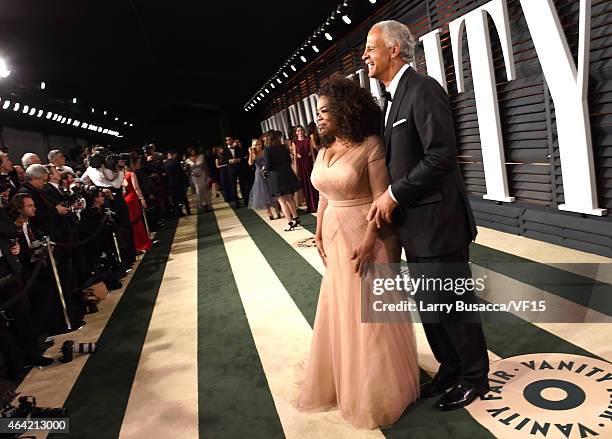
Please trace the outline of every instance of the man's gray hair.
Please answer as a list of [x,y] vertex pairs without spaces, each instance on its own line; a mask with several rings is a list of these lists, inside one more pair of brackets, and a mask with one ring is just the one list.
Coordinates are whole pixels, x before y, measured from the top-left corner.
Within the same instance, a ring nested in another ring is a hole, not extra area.
[[26,181],[29,182],[35,178],[44,179],[44,178],[48,173],[48,172],[44,165],[38,164],[32,164],[27,168],[25,172],[26,174]]
[[49,163],[52,163],[59,154],[63,154],[62,153],[60,150],[54,149],[56,150],[51,150],[48,154],[48,159]]
[[37,159],[38,157],[36,154],[32,153],[26,153],[22,156],[21,161],[24,168],[25,169],[26,169],[31,165],[33,164],[35,156]]
[[397,21],[391,20],[377,22],[373,27],[379,28],[382,32],[382,36],[387,48],[395,47],[396,43],[399,47],[400,52],[399,57],[407,63],[412,63],[415,58],[415,50],[416,42],[411,32],[407,26]]

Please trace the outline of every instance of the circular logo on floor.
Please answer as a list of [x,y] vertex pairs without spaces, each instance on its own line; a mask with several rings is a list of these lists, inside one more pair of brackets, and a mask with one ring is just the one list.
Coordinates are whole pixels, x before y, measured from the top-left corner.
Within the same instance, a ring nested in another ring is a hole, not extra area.
[[550,353],[540,353],[512,357],[500,360],[491,364],[489,378],[490,392],[485,395],[468,407],[469,413],[498,438],[530,438],[565,439],[597,437],[612,437],[612,364],[596,359],[577,355]]
[[316,243],[314,238],[312,237],[308,237],[310,238],[301,239],[295,242],[294,246],[297,247],[307,247],[305,248],[312,247],[316,247]]

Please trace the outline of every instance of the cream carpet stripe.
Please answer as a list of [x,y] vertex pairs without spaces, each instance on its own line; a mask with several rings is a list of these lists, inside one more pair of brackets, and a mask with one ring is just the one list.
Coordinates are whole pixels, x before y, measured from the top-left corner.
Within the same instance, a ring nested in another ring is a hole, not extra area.
[[[597,255],[568,248],[553,244],[484,227],[478,227],[478,232],[476,243],[501,251],[544,264],[556,266],[570,272],[587,277],[591,277],[602,282],[612,283],[612,259]],[[602,264],[597,275],[593,276],[591,266],[580,266],[580,264]]]
[[[23,395],[34,395],[37,399],[37,405],[41,407],[62,407],[89,357],[85,354],[75,354],[73,361],[64,364],[56,362],[46,368],[33,368],[15,391]],[[107,296],[105,300],[98,305],[99,309],[98,313],[86,315],[85,319],[87,323],[82,329],[72,333],[60,335],[55,338],[55,345],[48,349],[43,355],[57,359],[62,356],[58,353],[64,341],[69,340],[74,340],[78,342],[97,342],[102,332],[129,284],[143,257],[138,257],[131,272],[121,281],[123,288],[114,291]],[[49,435],[45,432],[29,432],[27,433],[38,439],[44,439]]]
[[179,222],[174,238],[140,358],[119,437],[123,439],[135,438],[198,438],[197,323],[197,215],[182,218]]
[[301,413],[294,409],[290,402],[297,397],[298,387],[296,383],[298,376],[296,366],[304,362],[308,354],[312,336],[312,329],[274,272],[233,211],[225,205],[217,204],[215,212],[221,234],[249,324],[285,435],[288,439],[317,438],[383,438],[381,430],[357,430],[342,419],[338,411],[319,413]]

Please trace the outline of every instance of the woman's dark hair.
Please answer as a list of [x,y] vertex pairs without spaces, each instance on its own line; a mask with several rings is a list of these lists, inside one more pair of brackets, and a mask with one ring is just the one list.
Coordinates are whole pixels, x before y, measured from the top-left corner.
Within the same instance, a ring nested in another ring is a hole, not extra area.
[[130,162],[130,168],[132,168],[136,166],[140,161],[141,163],[141,157],[137,155],[135,156],[130,157],[129,164]]
[[268,146],[278,145],[282,145],[283,143],[283,135],[281,131],[275,130],[271,130],[266,133],[268,141]]
[[326,96],[329,100],[329,111],[336,127],[336,136],[345,138],[356,143],[362,142],[367,136],[379,133],[380,129],[381,111],[369,92],[360,87],[359,83],[336,73],[329,77],[322,85],[319,92],[319,96]]
[[318,131],[317,126],[315,122],[311,122],[307,124],[306,131],[306,137],[310,137],[313,134],[318,137]]
[[189,157],[192,155],[197,155],[197,152],[195,148],[191,147],[188,147],[186,151],[186,156]]

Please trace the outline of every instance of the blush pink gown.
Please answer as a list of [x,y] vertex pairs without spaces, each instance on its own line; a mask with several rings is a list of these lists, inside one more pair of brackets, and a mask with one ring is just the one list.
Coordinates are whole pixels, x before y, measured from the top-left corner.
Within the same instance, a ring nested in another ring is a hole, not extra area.
[[[301,411],[320,411],[338,409],[345,420],[358,428],[370,429],[391,424],[397,421],[407,407],[419,397],[419,371],[415,338],[412,323],[361,323],[361,279],[351,270],[350,255],[355,247],[361,243],[367,228],[366,218],[373,199],[385,191],[389,183],[383,148],[378,137],[372,135],[361,144],[353,145],[343,156],[335,156],[329,164],[324,149],[318,154],[311,177],[313,185],[319,191],[322,202],[327,204],[323,217],[322,229],[323,243],[327,258],[327,268],[321,284],[310,354],[296,406]],[[399,262],[401,254],[400,243],[390,227],[379,230],[379,237],[375,245],[375,262]]]

